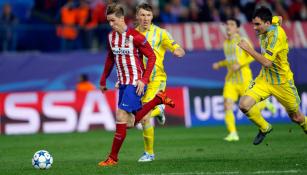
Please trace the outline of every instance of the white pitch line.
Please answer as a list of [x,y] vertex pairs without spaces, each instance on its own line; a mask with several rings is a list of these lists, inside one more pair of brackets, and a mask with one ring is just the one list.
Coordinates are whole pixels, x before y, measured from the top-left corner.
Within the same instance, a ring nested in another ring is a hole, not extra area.
[[270,170],[266,171],[261,171],[245,172],[233,171],[229,171],[211,172],[185,172],[171,173],[167,173],[151,174],[153,173],[139,174],[140,175],[215,175],[236,174],[271,174],[296,174],[301,173],[304,171],[296,170]]
[[153,174],[138,174],[141,175],[218,175],[233,174],[238,174],[240,173],[235,171],[233,172],[222,171],[220,172],[189,172],[173,173],[169,173]]
[[258,171],[250,173],[252,174],[279,174],[281,173],[286,174],[284,173],[288,174],[289,173],[294,174],[302,172],[298,170],[281,170],[273,171],[267,170],[269,171]]

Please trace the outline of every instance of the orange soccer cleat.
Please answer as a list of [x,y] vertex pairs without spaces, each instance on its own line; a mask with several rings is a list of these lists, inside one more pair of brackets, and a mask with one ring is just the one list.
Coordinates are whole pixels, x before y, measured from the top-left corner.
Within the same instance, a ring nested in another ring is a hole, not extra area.
[[166,93],[162,91],[160,91],[155,95],[157,96],[161,99],[162,103],[169,106],[173,108],[175,107],[175,102],[174,104],[173,100],[166,96]]
[[111,166],[118,164],[116,163],[118,162],[114,160],[110,157],[108,157],[108,159],[104,161],[99,162],[98,165],[102,167]]

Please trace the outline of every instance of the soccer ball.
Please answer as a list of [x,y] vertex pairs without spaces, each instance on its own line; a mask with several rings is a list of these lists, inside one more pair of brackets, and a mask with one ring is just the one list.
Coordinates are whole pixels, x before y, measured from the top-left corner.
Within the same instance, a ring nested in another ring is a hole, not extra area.
[[32,161],[32,165],[35,167],[33,168],[40,169],[49,169],[51,166],[53,162],[53,158],[49,152],[45,150],[40,150],[36,152],[35,153],[33,156]]

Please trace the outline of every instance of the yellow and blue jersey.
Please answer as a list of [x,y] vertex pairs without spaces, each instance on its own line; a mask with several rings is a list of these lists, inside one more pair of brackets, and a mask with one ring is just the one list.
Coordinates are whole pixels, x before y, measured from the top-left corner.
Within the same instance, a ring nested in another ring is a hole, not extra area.
[[[226,83],[233,83],[237,84],[238,83],[243,84],[250,81],[252,78],[252,72],[249,65],[254,59],[246,52],[236,45],[243,39],[247,41],[249,41],[247,39],[242,37],[238,34],[237,34],[231,39],[226,39],[224,42],[224,50],[225,60],[223,60],[218,62],[219,66],[226,67],[227,67],[227,74],[225,78]],[[232,70],[232,66],[237,63],[241,65],[241,67],[238,71],[234,71]],[[252,46],[250,42],[248,43]]]
[[258,76],[262,78],[267,82],[271,84],[277,84],[279,85],[288,82],[289,80],[293,80],[293,74],[290,68],[290,66],[288,60],[288,52],[289,50],[287,38],[286,34],[282,27],[278,25],[271,25],[266,34],[260,35],[261,51],[262,55],[266,58],[272,61],[272,66],[268,67],[264,67],[263,65],[259,75]]
[[[146,38],[147,40],[150,44],[156,56],[156,62],[150,77],[149,81],[166,81],[167,77],[167,76],[164,69],[164,63],[163,65],[165,53],[168,50],[172,52],[176,49],[180,47],[180,45],[176,43],[172,36],[164,29],[161,28],[153,24],[152,23],[148,31],[141,32],[139,28],[140,27],[136,27],[136,30],[143,34]],[[147,62],[147,57],[144,57],[143,61],[145,66]]]

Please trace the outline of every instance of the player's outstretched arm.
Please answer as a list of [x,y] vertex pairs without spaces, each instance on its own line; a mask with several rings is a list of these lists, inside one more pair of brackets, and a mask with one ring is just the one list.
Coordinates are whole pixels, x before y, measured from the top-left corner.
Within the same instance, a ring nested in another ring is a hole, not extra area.
[[251,47],[250,46],[247,41],[243,40],[241,40],[238,44],[239,47],[244,50],[248,53],[256,60],[261,64],[266,67],[271,67],[272,65],[272,61],[271,61],[256,51]]
[[228,66],[229,63],[228,62],[226,59],[216,62],[215,61],[212,65],[212,69],[217,70],[221,68],[221,67],[225,67]]
[[179,58],[181,58],[185,55],[185,51],[184,50],[173,38],[170,33],[169,33],[165,30],[163,30],[162,33],[162,44],[165,49],[171,51],[173,55]]
[[135,36],[134,45],[139,49],[140,53],[141,53],[148,58],[148,59],[145,71],[141,80],[144,84],[147,84],[149,82],[149,78],[152,71],[154,67],[156,61],[156,57],[154,52],[151,46],[143,35],[137,32],[136,31]]
[[212,64],[212,69],[217,70],[221,67],[219,66],[218,62],[216,62]]
[[173,53],[173,55],[179,58],[182,58],[185,54],[185,52],[183,48],[179,47],[180,48],[176,48]]
[[114,64],[115,64],[113,55],[111,51],[110,50],[109,48],[108,52],[104,67],[104,69],[100,79],[100,90],[103,92],[107,90],[106,85],[106,80],[110,74],[113,68]]

